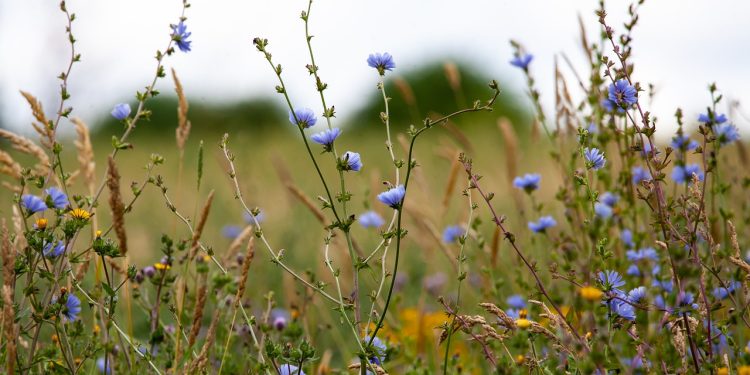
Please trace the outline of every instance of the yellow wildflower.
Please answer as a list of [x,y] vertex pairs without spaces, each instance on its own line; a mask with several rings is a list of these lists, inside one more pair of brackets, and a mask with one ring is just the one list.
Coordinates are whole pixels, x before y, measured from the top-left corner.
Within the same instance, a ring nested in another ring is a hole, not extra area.
[[95,237],[97,238],[101,238],[102,234],[102,231],[101,230],[97,230],[95,233]]
[[737,369],[737,374],[740,375],[750,375],[750,366],[746,365],[742,365],[744,366],[739,366]]
[[41,218],[37,219],[35,224],[35,228],[39,230],[42,230],[46,228],[48,223],[48,220],[44,218]]
[[581,297],[589,301],[599,301],[603,295],[603,292],[597,288],[590,286],[585,286],[580,289],[580,291]]
[[75,210],[70,211],[70,215],[74,218],[83,220],[87,220],[90,218],[91,214],[87,211],[83,209],[79,208],[73,209]]
[[523,365],[525,361],[525,356],[520,354],[518,354],[515,359],[517,365]]
[[167,270],[171,268],[171,266],[167,264],[164,264],[159,262],[154,264],[154,268],[158,270]]
[[519,311],[519,318],[515,320],[515,323],[518,328],[525,329],[529,328],[532,324],[532,321],[526,319],[527,315],[527,310],[523,309]]

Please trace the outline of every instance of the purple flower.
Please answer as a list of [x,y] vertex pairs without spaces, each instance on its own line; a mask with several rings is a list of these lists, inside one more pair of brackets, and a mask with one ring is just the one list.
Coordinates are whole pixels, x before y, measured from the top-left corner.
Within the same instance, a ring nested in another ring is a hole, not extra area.
[[396,67],[395,63],[392,56],[388,53],[375,53],[368,56],[367,62],[370,67],[377,69],[380,75],[384,75],[386,70],[390,71]]
[[515,320],[515,319],[519,319],[520,315],[520,311],[517,309],[508,309],[504,311],[506,312],[506,316],[507,315],[511,318]]
[[710,111],[706,114],[699,114],[698,119],[698,121],[704,123],[708,123],[721,124],[727,121],[727,118],[725,114],[723,114],[716,116],[716,114]]
[[604,192],[600,197],[600,201],[610,207],[614,207],[615,205],[619,200],[619,196],[615,194],[613,194],[609,192]]
[[56,245],[52,242],[53,243],[48,243],[44,246],[43,251],[43,256],[50,258],[55,258],[63,254],[65,250],[65,246],[63,241],[58,241]]
[[541,176],[540,174],[526,174],[523,176],[516,177],[513,181],[513,186],[519,189],[525,190],[528,194],[529,193],[534,190],[538,189]]
[[[376,337],[372,341],[371,348],[375,354],[369,358],[370,362],[379,366],[380,366],[385,359],[386,355],[387,347],[383,341]],[[366,335],[364,342],[366,344],[370,342],[370,337]]]
[[264,211],[259,209],[257,214],[255,215],[246,212],[242,215],[245,221],[248,225],[255,225],[256,221],[260,223],[264,221],[265,217]]
[[599,130],[596,123],[592,122],[588,124],[587,131],[591,134],[598,134],[599,132]]
[[718,125],[714,127],[714,133],[716,137],[719,141],[721,145],[726,145],[735,141],[740,138],[737,127],[735,125],[727,123],[723,123]]
[[367,211],[359,216],[358,220],[361,226],[365,228],[377,228],[383,225],[384,221],[381,216],[374,211]]
[[[108,375],[111,374],[111,361],[105,361],[105,357],[99,357],[96,362],[97,369],[99,373]],[[106,364],[106,370],[105,367],[105,362]]]
[[145,276],[150,278],[154,276],[156,272],[155,268],[152,266],[147,266],[143,268],[142,271]]
[[621,233],[621,239],[626,246],[626,247],[631,248],[635,247],[633,240],[633,236],[632,231],[628,229],[624,229]]
[[692,140],[686,135],[676,135],[672,140],[671,144],[671,148],[686,151],[690,151],[696,149],[699,145],[698,141]]
[[191,36],[191,32],[186,32],[186,25],[181,20],[180,23],[176,25],[171,26],[173,30],[172,38],[176,43],[179,49],[183,52],[187,52],[191,51],[191,42],[186,39]]
[[531,54],[517,54],[510,62],[510,64],[521,69],[526,70],[528,69],[528,66],[533,59],[533,55]]
[[387,205],[392,208],[396,209],[400,208],[405,195],[405,189],[403,185],[399,185],[392,188],[385,192],[380,193],[377,197],[379,201]]
[[678,165],[674,167],[672,174],[672,179],[677,183],[691,183],[693,174],[697,175],[699,180],[703,182],[704,176],[703,172],[698,164],[687,164],[689,165],[682,166]]
[[305,372],[297,367],[297,366],[290,364],[281,364],[279,367],[279,375],[305,375]]
[[609,85],[609,92],[608,99],[616,104],[622,108],[626,108],[633,105],[637,102],[637,92],[635,88],[631,85],[624,79],[620,79],[614,83]]
[[630,321],[634,321],[636,317],[634,307],[630,304],[626,302],[620,301],[619,300],[615,302],[614,312],[619,316],[625,319]]
[[640,277],[641,275],[640,269],[639,269],[637,265],[633,264],[631,264],[626,271],[626,274],[630,276]]
[[42,199],[34,195],[26,194],[21,197],[22,205],[31,213],[35,213],[44,211],[48,208],[45,203]]
[[603,152],[596,148],[586,148],[584,151],[584,156],[586,160],[586,167],[589,169],[598,170],[604,167],[606,163],[606,159]]
[[289,114],[289,121],[294,124],[303,128],[307,128],[311,127],[315,125],[317,121],[315,114],[312,109],[306,108],[303,108],[295,110]]
[[276,309],[271,310],[269,317],[271,321],[274,328],[280,331],[284,329],[288,324],[291,317],[288,311],[284,309],[278,308],[274,308]]
[[547,228],[554,227],[556,223],[555,219],[551,216],[545,216],[539,218],[538,222],[529,222],[528,225],[529,229],[536,233],[540,233],[545,232]]
[[76,320],[81,311],[81,304],[80,299],[73,294],[70,293],[66,295],[66,300],[62,309],[62,313],[67,320],[71,322]]
[[600,202],[596,202],[594,206],[595,215],[602,219],[606,219],[610,218],[613,214],[613,209],[609,206]]
[[222,234],[225,238],[232,239],[236,238],[242,231],[241,227],[237,225],[227,225],[222,228]]
[[352,151],[348,151],[343,154],[341,159],[342,163],[342,169],[346,171],[360,171],[363,165],[361,161],[360,154]]
[[131,112],[131,108],[129,104],[125,103],[121,103],[116,105],[115,106],[111,112],[111,115],[116,119],[121,121],[127,118]]
[[520,295],[516,294],[511,296],[506,299],[506,303],[511,307],[515,309],[522,309],[526,307],[526,301],[524,297]]
[[640,184],[643,181],[649,181],[653,178],[652,177],[648,170],[644,168],[639,166],[636,166],[632,168],[632,183],[636,185]]
[[612,290],[620,292],[619,288],[625,285],[621,275],[616,271],[609,270],[607,271],[602,271],[598,273],[598,277],[604,288],[608,290]]
[[658,260],[658,256],[655,249],[651,247],[646,247],[648,248],[643,248],[636,251],[634,250],[629,250],[626,252],[626,256],[629,261],[635,262],[643,260]]
[[737,281],[730,281],[727,285],[727,287],[718,287],[714,289],[712,293],[715,298],[720,299],[725,299],[732,293],[741,286],[741,283]]
[[445,228],[442,235],[442,239],[444,243],[451,243],[456,242],[459,238],[465,234],[464,229],[457,225],[453,225]]
[[645,298],[646,294],[646,288],[642,286],[635,288],[628,292],[628,300],[633,303],[638,303]]
[[311,135],[311,140],[315,142],[324,146],[324,151],[328,152],[332,151],[332,147],[334,142],[336,138],[340,135],[341,131],[339,128],[333,128]]
[[45,190],[45,191],[51,199],[54,207],[58,209],[65,209],[69,204],[68,198],[65,193],[56,187],[51,187]]

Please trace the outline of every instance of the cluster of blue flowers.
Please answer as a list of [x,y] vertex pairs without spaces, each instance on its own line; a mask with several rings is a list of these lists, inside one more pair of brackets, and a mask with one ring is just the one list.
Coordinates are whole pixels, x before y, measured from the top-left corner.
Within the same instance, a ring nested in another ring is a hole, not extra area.
[[613,216],[615,204],[619,201],[619,196],[609,192],[606,192],[599,197],[600,201],[595,203],[594,209],[596,216],[602,219],[607,219]]

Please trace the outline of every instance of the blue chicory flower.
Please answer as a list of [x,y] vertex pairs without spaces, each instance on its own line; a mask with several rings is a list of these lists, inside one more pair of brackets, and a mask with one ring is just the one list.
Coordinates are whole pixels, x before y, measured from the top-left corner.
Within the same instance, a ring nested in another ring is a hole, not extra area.
[[723,123],[715,126],[713,130],[716,137],[719,141],[721,145],[726,145],[738,140],[740,137],[738,129],[735,125],[727,123]]
[[68,207],[69,203],[67,195],[61,190],[56,187],[51,187],[45,190],[45,191],[51,199],[54,207],[58,209],[64,209]]
[[616,301],[614,304],[614,312],[619,316],[629,321],[634,321],[636,317],[634,307],[630,304],[626,302],[622,301]]
[[606,159],[603,152],[596,148],[586,148],[584,151],[584,155],[586,162],[586,167],[589,169],[598,170],[604,167],[606,163]]
[[608,205],[605,204],[600,202],[596,202],[594,205],[594,209],[596,216],[600,218],[605,220],[613,216],[613,208]]
[[445,228],[442,235],[442,239],[444,243],[452,243],[457,241],[459,237],[464,236],[465,232],[463,228],[457,225],[452,225]]
[[243,218],[245,222],[249,225],[255,225],[256,221],[259,223],[263,222],[265,220],[265,216],[264,211],[259,209],[257,214],[253,216],[253,215],[247,212],[243,212]]
[[43,256],[50,258],[55,258],[63,254],[65,250],[65,246],[63,241],[58,241],[56,245],[52,242],[45,244],[43,248]]
[[506,303],[511,307],[515,309],[522,309],[526,308],[527,302],[526,304],[526,299],[522,296],[518,294],[514,294],[516,295],[512,295],[506,299]]
[[331,128],[333,129],[328,129],[319,133],[311,135],[311,140],[315,142],[324,146],[325,151],[330,152],[332,149],[333,144],[336,138],[340,135],[341,131],[339,128]]
[[241,233],[243,229],[240,226],[236,225],[227,225],[222,228],[222,235],[226,238],[231,239],[235,239]]
[[628,229],[624,229],[621,233],[621,239],[625,246],[629,248],[633,248],[635,245],[633,241],[633,236],[632,231]]
[[620,199],[618,195],[608,192],[604,192],[600,197],[600,201],[610,207],[614,207],[619,200]]
[[191,32],[187,32],[186,27],[183,21],[180,21],[180,24],[170,26],[173,28],[172,38],[176,43],[179,49],[183,52],[191,52],[191,45],[192,41],[186,40],[191,36]]
[[639,277],[642,275],[640,270],[636,264],[631,264],[626,271],[626,274],[630,276]]
[[67,320],[67,321],[72,322],[76,320],[81,311],[81,302],[79,298],[73,294],[71,293],[66,295],[66,300],[62,310],[62,313]]
[[392,188],[385,192],[380,193],[377,197],[379,201],[387,205],[392,208],[396,209],[400,208],[405,195],[405,189],[403,185],[399,185]]
[[600,271],[598,274],[599,279],[603,286],[607,290],[613,290],[621,293],[622,292],[619,288],[625,285],[625,283],[621,275],[616,271],[610,270],[605,271]]
[[297,366],[290,364],[281,364],[279,367],[279,375],[305,375],[305,372],[297,367]]
[[[112,373],[111,372],[112,365],[111,361],[107,361],[106,362],[105,357],[99,357],[96,362],[97,369],[100,374],[104,374],[108,375]],[[105,369],[105,365],[106,363],[106,367]]]
[[624,79],[620,79],[614,83],[609,85],[609,92],[608,99],[616,104],[621,107],[625,107],[626,108],[633,105],[637,102],[637,91],[628,81]]
[[689,151],[696,149],[699,145],[698,141],[692,140],[687,136],[685,135],[676,135],[671,142],[671,147],[678,150]]
[[633,303],[638,303],[644,299],[646,295],[646,289],[643,285],[639,287],[635,288],[628,292],[628,300]]
[[644,168],[639,166],[636,166],[632,168],[632,182],[634,185],[638,185],[643,181],[648,181],[652,180],[652,176],[648,170]]
[[727,121],[727,118],[725,114],[718,115],[718,116],[714,113],[709,111],[709,113],[705,114],[699,114],[698,119],[698,121],[702,123],[706,123],[721,124]]
[[44,211],[48,208],[45,203],[42,199],[34,195],[26,194],[21,197],[22,204],[26,210],[30,213],[35,213]]
[[384,75],[386,70],[390,71],[396,67],[395,63],[392,56],[388,53],[375,53],[368,56],[367,62],[370,67],[377,69],[380,75]]
[[120,104],[115,105],[112,111],[111,110],[111,115],[116,119],[121,121],[125,119],[129,116],[131,112],[131,108],[129,104],[125,103],[118,103]]
[[531,54],[517,54],[510,62],[510,64],[521,69],[526,70],[527,70],[530,63],[533,59],[533,55]]
[[383,225],[384,221],[382,217],[374,211],[368,211],[363,213],[359,216],[358,220],[361,226],[365,228],[377,228]]
[[540,174],[526,174],[523,176],[516,177],[513,181],[513,186],[519,189],[525,190],[528,194],[529,193],[534,190],[538,189],[541,176]]
[[554,227],[556,223],[555,219],[551,216],[544,216],[539,218],[538,222],[529,222],[528,225],[529,229],[536,233],[540,233],[545,232],[547,228]]
[[303,128],[307,128],[311,127],[315,125],[317,121],[314,111],[308,108],[301,108],[295,110],[289,114],[289,121],[294,124]]
[[695,174],[697,175],[699,180],[703,182],[704,174],[699,165],[694,163],[683,166],[679,165],[675,166],[672,173],[672,179],[677,183],[690,183],[692,180],[692,175]]
[[[377,337],[372,338],[372,349],[376,354],[369,358],[370,362],[379,366],[385,361],[386,355],[387,347],[384,342]],[[370,337],[366,335],[364,342],[366,344],[370,342]]]
[[348,171],[360,171],[363,165],[361,161],[360,154],[352,151],[348,151],[343,154],[342,158],[342,162],[343,170]]

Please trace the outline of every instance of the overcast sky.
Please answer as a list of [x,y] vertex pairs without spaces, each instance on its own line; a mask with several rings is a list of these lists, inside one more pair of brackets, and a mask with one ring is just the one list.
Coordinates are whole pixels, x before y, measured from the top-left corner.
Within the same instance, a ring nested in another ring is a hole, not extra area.
[[[310,20],[316,57],[323,80],[328,83],[327,101],[336,106],[339,118],[354,113],[374,87],[378,76],[364,62],[371,51],[388,51],[394,56],[398,71],[407,71],[437,58],[458,57],[517,88],[523,85],[522,75],[507,63],[513,55],[507,40],[519,40],[537,57],[532,64],[548,113],[552,108],[553,57],[564,50],[582,72],[586,70],[579,45],[577,14],[584,16],[590,37],[595,38],[600,27],[593,12],[598,2],[589,0],[510,1],[506,0],[340,1],[318,0],[313,6]],[[662,129],[672,129],[674,108],[680,106],[691,120],[710,103],[706,84],[716,81],[726,98],[750,103],[750,27],[746,19],[750,12],[750,1],[740,0],[647,1],[641,10],[641,21],[634,35],[635,80],[656,85],[659,96],[647,107],[659,117]],[[195,0],[186,15],[194,51],[168,58],[165,66],[177,69],[190,100],[212,102],[243,99],[274,94],[275,76],[251,43],[253,36],[268,38],[275,61],[285,66],[284,75],[295,106],[319,107],[314,86],[305,69],[308,62],[300,11],[307,7],[307,1]],[[133,94],[148,83],[154,72],[154,53],[169,40],[169,24],[177,22],[181,5],[179,0],[69,1],[68,8],[78,16],[73,28],[82,62],[74,66],[69,87],[74,114],[91,123],[106,115],[115,103],[132,100]],[[0,115],[4,123],[15,129],[28,128],[32,117],[18,90],[28,91],[42,99],[49,116],[57,109],[58,74],[66,67],[69,52],[64,33],[65,17],[52,0],[0,1]],[[620,32],[629,2],[609,1],[610,23]],[[733,118],[746,138],[750,132],[747,118]],[[170,80],[162,80],[157,87],[164,93],[173,93]]]

